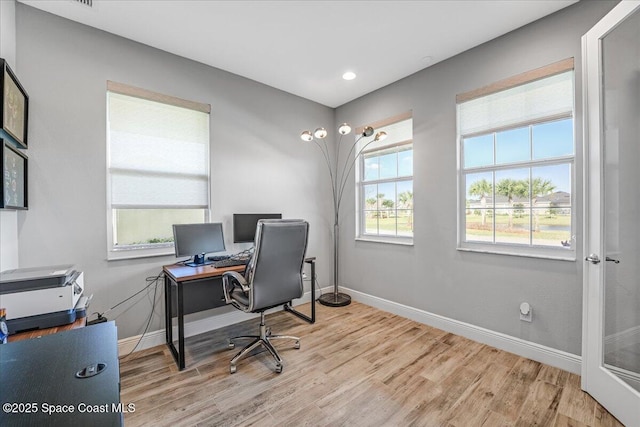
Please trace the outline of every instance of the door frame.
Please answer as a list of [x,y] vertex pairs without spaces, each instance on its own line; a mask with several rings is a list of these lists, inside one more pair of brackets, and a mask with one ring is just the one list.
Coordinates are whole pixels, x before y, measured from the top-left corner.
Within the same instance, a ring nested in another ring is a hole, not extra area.
[[640,9],[640,0],[630,0],[619,3],[601,20],[582,37],[583,69],[584,145],[584,255],[597,254],[603,261],[595,264],[585,260],[583,283],[583,316],[582,371],[581,386],[612,414],[628,426],[640,426],[640,393],[604,367],[604,262],[606,255],[604,245],[604,218],[603,121],[602,117],[603,105],[601,56],[602,52],[602,39],[612,31],[628,17]]

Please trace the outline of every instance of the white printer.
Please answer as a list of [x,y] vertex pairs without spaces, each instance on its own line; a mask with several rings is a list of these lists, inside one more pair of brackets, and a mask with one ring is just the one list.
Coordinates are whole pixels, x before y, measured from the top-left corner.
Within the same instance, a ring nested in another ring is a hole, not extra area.
[[86,297],[81,300],[84,290],[84,277],[83,272],[77,272],[73,265],[61,265],[42,267],[13,269],[0,272],[0,307],[6,309],[6,317],[8,329],[10,334],[25,330],[47,328],[72,323],[78,318],[85,316]]

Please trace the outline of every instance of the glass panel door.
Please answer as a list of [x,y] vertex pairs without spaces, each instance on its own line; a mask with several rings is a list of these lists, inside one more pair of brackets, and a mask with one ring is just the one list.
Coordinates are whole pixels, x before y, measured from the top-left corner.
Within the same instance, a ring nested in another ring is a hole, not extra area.
[[609,260],[604,263],[604,339],[603,354],[605,366],[640,392],[640,261],[640,144],[640,12],[636,12],[602,39],[603,106],[604,202],[604,249]]
[[585,217],[585,270],[582,387],[623,423],[628,426],[640,426],[640,189],[640,44],[640,1],[627,1],[619,4],[583,37],[585,84],[585,135],[586,141],[585,198],[587,202]]

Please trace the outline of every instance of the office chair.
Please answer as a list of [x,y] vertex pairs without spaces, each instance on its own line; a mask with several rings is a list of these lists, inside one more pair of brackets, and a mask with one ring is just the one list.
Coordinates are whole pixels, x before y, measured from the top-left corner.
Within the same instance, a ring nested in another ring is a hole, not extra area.
[[258,220],[255,237],[255,251],[243,275],[233,271],[225,272],[223,276],[223,288],[226,302],[245,312],[261,313],[260,336],[242,336],[231,338],[229,348],[235,348],[234,339],[254,339],[230,361],[230,372],[235,374],[237,362],[258,346],[262,346],[275,358],[277,374],[282,371],[283,361],[271,343],[273,339],[291,339],[295,341],[294,348],[300,349],[300,338],[283,335],[272,335],[270,329],[265,326],[265,310],[287,303],[293,299],[300,298],[303,293],[303,279],[302,274],[308,239],[308,223],[303,220],[272,220]]

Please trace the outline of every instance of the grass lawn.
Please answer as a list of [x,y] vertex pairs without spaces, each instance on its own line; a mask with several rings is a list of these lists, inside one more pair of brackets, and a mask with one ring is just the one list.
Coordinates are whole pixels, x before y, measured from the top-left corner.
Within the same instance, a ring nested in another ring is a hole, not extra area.
[[[550,216],[546,214],[541,214],[538,218],[538,228],[532,235],[533,243],[539,245],[562,246],[561,241],[571,241],[571,215],[556,215]],[[497,215],[495,219],[495,236],[496,242],[515,243],[529,243],[529,235],[530,217],[527,215],[514,216],[512,219],[512,225],[509,229],[509,215]],[[490,215],[486,217],[486,224],[482,226],[482,217],[479,215],[471,214],[466,216],[466,240],[492,241],[493,237],[493,219]]]
[[412,221],[413,217],[391,217],[389,218],[366,218],[366,231],[370,233],[390,234],[395,235],[397,226],[397,235],[413,235]]
[[[562,246],[560,241],[571,241],[571,215],[553,215],[541,214],[538,219],[538,223],[541,229],[533,232],[533,243],[537,245]],[[509,219],[508,215],[496,215],[496,242],[529,244],[529,229],[530,219],[528,215],[513,216],[512,227],[508,228]],[[403,235],[413,235],[411,218],[405,217],[391,218],[366,218],[366,231],[373,234]],[[493,217],[486,216],[486,226],[481,226],[482,219],[480,215],[471,214],[466,216],[466,236],[468,240],[493,241]]]

